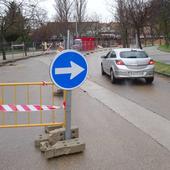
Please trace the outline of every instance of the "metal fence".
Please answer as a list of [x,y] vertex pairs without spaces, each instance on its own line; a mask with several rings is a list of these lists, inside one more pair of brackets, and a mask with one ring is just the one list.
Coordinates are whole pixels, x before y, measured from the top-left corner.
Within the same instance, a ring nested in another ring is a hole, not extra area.
[[[51,82],[32,82],[28,83],[0,83],[0,128],[11,128],[26,127],[49,126],[64,126],[66,118],[65,119],[65,114],[63,114],[63,104],[60,103],[62,102],[57,102],[54,96],[54,90],[55,92],[54,84]],[[57,112],[60,116],[57,120]],[[56,103],[60,104],[57,106],[54,104]],[[63,121],[61,121],[57,122],[58,119]]]
[[[56,50],[56,43],[52,42],[33,42],[17,43],[12,42],[8,43],[7,42],[3,44],[3,48],[5,52],[7,61],[8,60],[13,60],[19,58],[23,58],[27,56],[32,56],[44,54],[46,52],[48,52],[52,50]],[[0,46],[0,59],[2,59],[3,58],[2,53],[2,46]]]

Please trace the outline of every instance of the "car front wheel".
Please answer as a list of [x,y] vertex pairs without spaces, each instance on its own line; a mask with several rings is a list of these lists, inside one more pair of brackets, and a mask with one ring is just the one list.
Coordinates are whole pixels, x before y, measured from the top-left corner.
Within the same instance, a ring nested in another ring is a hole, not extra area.
[[148,77],[150,78],[145,78],[146,83],[148,84],[152,84],[152,83],[154,79],[154,77]]

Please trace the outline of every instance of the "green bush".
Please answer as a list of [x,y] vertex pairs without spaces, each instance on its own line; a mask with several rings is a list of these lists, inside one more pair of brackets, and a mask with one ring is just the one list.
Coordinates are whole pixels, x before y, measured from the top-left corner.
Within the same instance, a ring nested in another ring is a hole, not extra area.
[[160,63],[162,62],[156,62],[155,71],[162,74],[165,74],[170,76],[170,64]]
[[170,52],[170,45],[161,45],[159,48],[159,50],[167,52]]

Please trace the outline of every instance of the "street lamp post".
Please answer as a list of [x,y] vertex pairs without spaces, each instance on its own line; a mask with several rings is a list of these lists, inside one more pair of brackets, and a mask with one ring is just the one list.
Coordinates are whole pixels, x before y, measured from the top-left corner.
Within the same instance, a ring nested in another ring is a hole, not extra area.
[[78,37],[78,28],[77,19],[76,22],[76,37]]
[[74,16],[75,20],[75,26],[76,38],[79,36],[78,31],[78,25],[77,18],[78,17]]

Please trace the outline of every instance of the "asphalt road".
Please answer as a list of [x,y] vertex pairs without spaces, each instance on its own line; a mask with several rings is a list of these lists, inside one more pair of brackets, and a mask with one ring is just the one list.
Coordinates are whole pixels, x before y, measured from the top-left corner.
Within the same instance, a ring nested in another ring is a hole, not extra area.
[[[0,169],[3,170],[83,170],[163,170],[170,170],[170,152],[147,134],[124,119],[108,107],[92,97],[82,89],[78,89],[73,92],[72,117],[73,125],[77,125],[80,129],[80,138],[86,142],[86,151],[82,154],[66,156],[47,161],[44,157],[34,146],[34,139],[43,132],[43,128],[4,129],[0,129]],[[153,85],[145,85],[143,81],[126,81],[116,85],[111,84],[108,77],[101,76],[100,71],[100,60],[99,56],[104,53],[99,53],[97,54],[91,54],[87,58],[89,65],[89,80],[95,82],[111,92],[116,93],[124,98],[136,103],[143,107],[153,111],[169,119],[170,108],[168,99],[170,96],[170,79],[158,76],[157,75]],[[49,64],[53,57],[45,56],[18,62],[13,66],[0,67],[0,82],[49,81]],[[60,103],[62,98],[56,100]],[[22,96],[22,94],[19,90],[19,95]]]
[[117,84],[113,85],[110,81],[110,77],[106,76],[102,76],[101,73],[100,69],[101,60],[100,56],[101,56],[107,53],[108,52],[102,52],[98,53],[90,54],[87,58],[89,65],[89,79],[104,87],[136,103],[170,120],[170,100],[169,102],[170,96],[170,78],[162,77],[164,76],[155,75],[155,79],[152,85],[147,85],[143,79],[139,80],[129,80],[121,81]]

